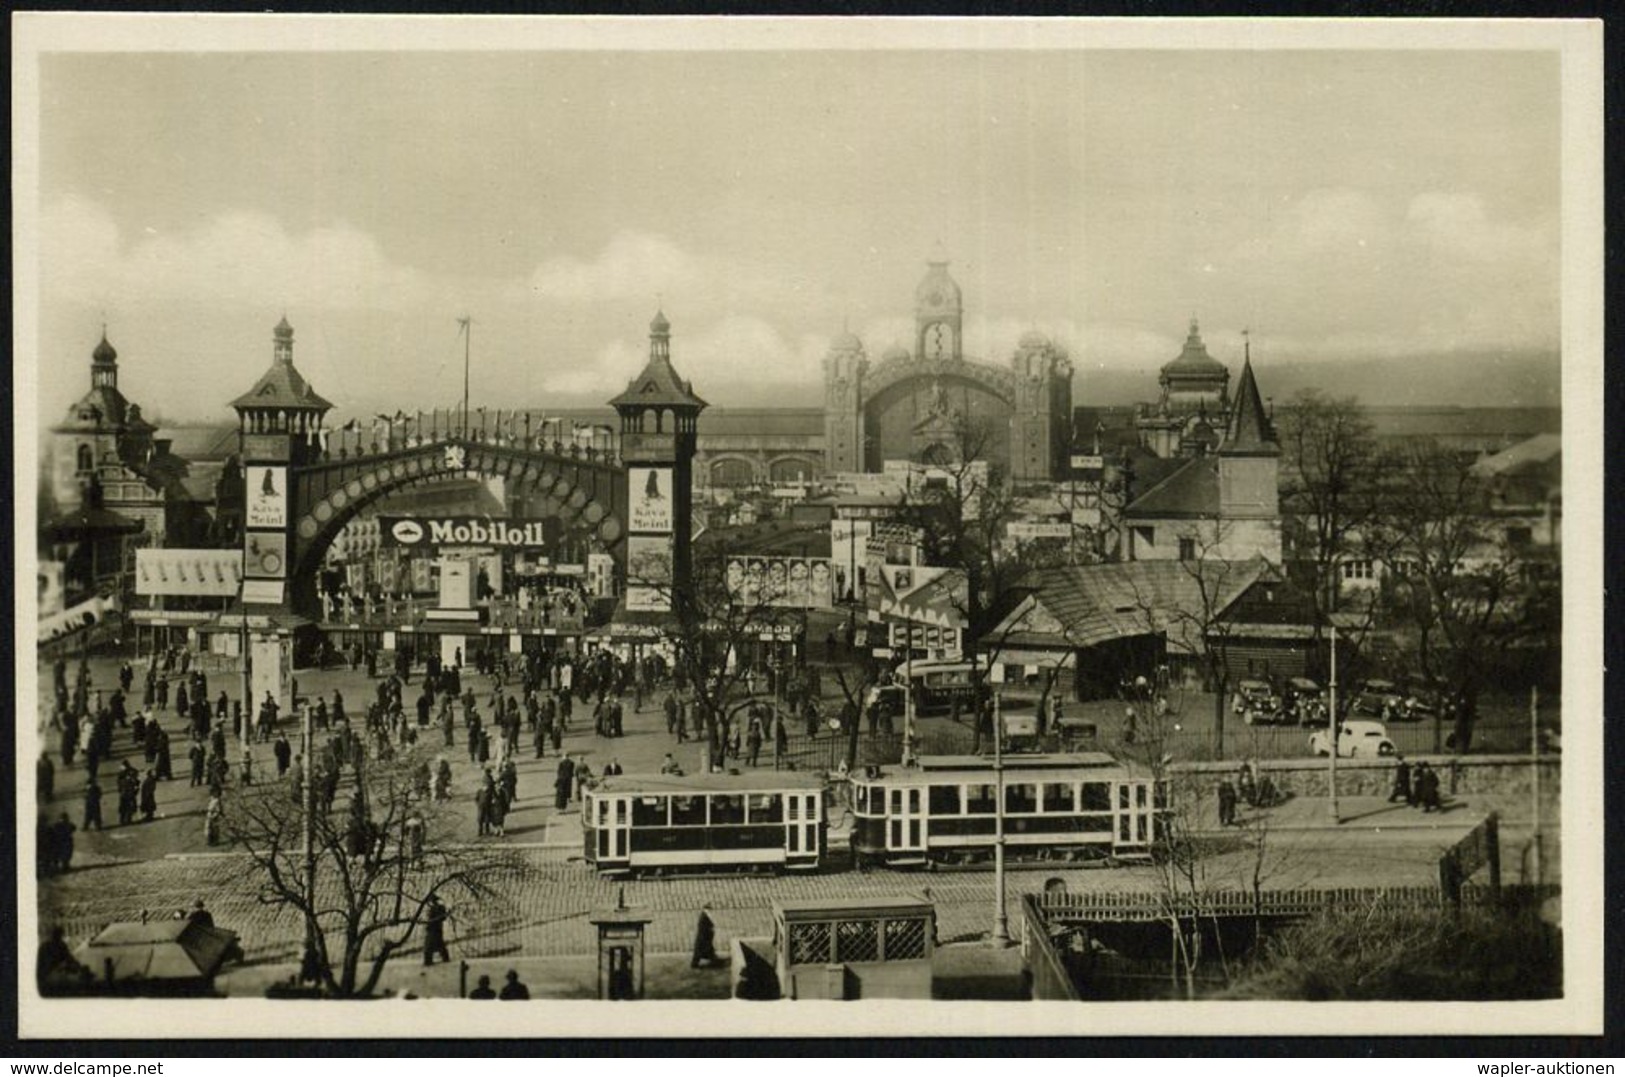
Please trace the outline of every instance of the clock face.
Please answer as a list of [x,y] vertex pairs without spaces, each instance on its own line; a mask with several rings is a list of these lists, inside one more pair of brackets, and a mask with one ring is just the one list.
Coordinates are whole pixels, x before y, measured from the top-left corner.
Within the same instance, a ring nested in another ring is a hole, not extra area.
[[929,358],[944,358],[948,353],[948,331],[945,325],[939,323],[932,326],[927,330],[925,351]]
[[260,558],[260,566],[262,570],[267,573],[275,573],[280,570],[282,562],[280,555],[274,551],[265,551]]

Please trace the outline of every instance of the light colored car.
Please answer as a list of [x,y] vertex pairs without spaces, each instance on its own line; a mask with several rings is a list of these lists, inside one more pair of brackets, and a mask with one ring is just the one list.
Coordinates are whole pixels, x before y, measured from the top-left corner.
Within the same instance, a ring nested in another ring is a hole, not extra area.
[[[1338,758],[1374,758],[1394,755],[1396,751],[1393,741],[1388,737],[1385,725],[1380,721],[1348,720],[1341,724],[1338,746]],[[1326,756],[1330,755],[1329,738],[1326,731],[1318,730],[1309,736],[1309,749],[1315,756]]]

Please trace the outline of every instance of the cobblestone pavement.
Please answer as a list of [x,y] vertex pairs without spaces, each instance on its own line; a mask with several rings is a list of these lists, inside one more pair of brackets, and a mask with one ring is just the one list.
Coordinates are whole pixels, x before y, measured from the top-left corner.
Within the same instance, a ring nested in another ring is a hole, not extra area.
[[[557,756],[534,761],[528,748],[520,751],[520,797],[505,838],[476,839],[472,801],[477,769],[469,763],[460,727],[452,758],[460,825],[469,839],[515,846],[525,865],[524,873],[506,881],[485,908],[453,905],[449,937],[454,953],[464,957],[539,956],[589,952],[593,944],[592,911],[613,906],[619,891],[630,905],[652,914],[648,937],[651,952],[683,952],[690,944],[697,910],[708,903],[725,932],[765,932],[774,900],[914,895],[927,891],[938,907],[940,937],[946,942],[986,934],[993,918],[994,875],[990,870],[929,873],[833,871],[809,875],[692,877],[614,882],[601,879],[579,857],[581,829],[574,810],[555,811],[550,793]],[[203,897],[220,924],[240,932],[249,962],[294,960],[301,929],[293,915],[260,902],[245,857],[207,848],[202,835],[203,791],[186,785],[183,736],[173,712],[160,716],[178,746],[177,779],[160,788],[160,820],[78,835],[73,871],[40,884],[40,929],[59,923],[74,944],[115,920],[169,915]],[[1334,842],[1314,831],[1271,836],[1263,876],[1271,887],[1436,883],[1438,855],[1479,814],[1473,811],[1447,829],[1343,834]],[[591,717],[579,708],[564,747],[599,771],[609,758],[618,758],[628,774],[655,772],[672,744],[656,698],[640,713],[627,712],[627,736],[607,741],[591,734]],[[1158,889],[1156,868],[1039,867],[1008,872],[1012,931],[1018,927],[1019,896],[1059,875],[1071,889]],[[365,673],[336,670],[300,672],[301,693],[327,695],[339,686],[352,712],[372,697]],[[1256,855],[1241,849],[1204,863],[1212,885],[1243,885],[1252,876]],[[47,808],[79,820],[85,771],[77,765],[57,770],[56,795]],[[116,662],[93,661],[96,686],[110,691],[116,680]],[[118,731],[113,764],[135,753],[127,733]],[[210,693],[235,690],[234,678],[211,675]],[[700,749],[692,744],[677,749],[690,768],[698,762]],[[268,746],[255,746],[264,774],[272,772]],[[490,693],[485,678],[475,678],[483,713]],[[116,820],[116,796],[109,795],[103,813]],[[406,700],[416,699],[416,677]]]

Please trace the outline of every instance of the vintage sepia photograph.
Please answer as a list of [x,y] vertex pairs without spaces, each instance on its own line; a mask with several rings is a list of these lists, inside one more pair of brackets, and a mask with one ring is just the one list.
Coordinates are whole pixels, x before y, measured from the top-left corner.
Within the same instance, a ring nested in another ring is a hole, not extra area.
[[23,1038],[389,1037],[1589,1034],[1601,1032],[1602,27],[1581,21],[181,16],[61,14],[13,17],[19,1027]]

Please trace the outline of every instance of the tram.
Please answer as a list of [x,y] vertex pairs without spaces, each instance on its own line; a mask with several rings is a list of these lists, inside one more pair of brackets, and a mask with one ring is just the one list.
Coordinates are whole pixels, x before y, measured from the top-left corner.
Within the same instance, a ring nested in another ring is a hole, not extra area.
[[[1165,784],[1157,782],[1143,769],[1098,752],[1007,755],[1003,762],[1005,855],[1020,860],[1149,859],[1161,835],[1168,808]],[[997,778],[992,758],[977,756],[922,757],[916,767],[869,767],[851,776],[854,823],[851,840],[854,863],[903,867],[972,864],[991,860],[995,854]]]
[[670,775],[622,775],[605,778],[584,793],[582,813],[585,858],[604,874],[657,874],[687,870],[810,870],[818,868],[828,847],[824,779],[818,774],[794,772],[758,772],[742,774]]

